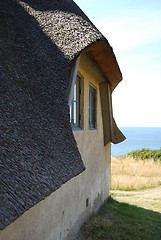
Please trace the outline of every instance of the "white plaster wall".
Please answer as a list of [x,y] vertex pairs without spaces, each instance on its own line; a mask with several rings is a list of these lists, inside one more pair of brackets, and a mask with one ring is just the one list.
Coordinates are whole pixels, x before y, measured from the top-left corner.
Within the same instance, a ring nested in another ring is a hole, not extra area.
[[[98,81],[93,79],[93,76],[87,74],[80,66],[79,70],[84,77],[84,102],[83,106],[84,110],[84,123],[83,130],[73,131],[86,168],[84,172],[78,176],[72,179],[55,192],[22,215],[21,217],[11,224],[5,229],[0,232],[0,240],[64,240],[69,235],[67,239],[72,240],[72,234],[79,229],[80,225],[90,216],[93,211],[97,211],[100,206],[107,198],[109,193],[110,173],[110,143],[104,147],[103,137],[101,109],[100,105],[99,86]],[[97,90],[97,130],[88,130],[88,92],[89,82],[95,86]]]

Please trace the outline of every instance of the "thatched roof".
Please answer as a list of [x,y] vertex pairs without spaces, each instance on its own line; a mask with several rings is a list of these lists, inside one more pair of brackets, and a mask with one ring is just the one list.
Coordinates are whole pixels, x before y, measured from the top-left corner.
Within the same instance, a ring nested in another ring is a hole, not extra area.
[[[112,90],[121,79],[121,74],[112,50],[107,41],[72,0],[14,0],[1,0],[0,21],[0,133],[1,138],[0,147],[1,156],[0,161],[0,229],[4,228],[27,210],[56,190],[64,183],[84,170],[84,166],[75,141],[69,121],[68,96],[67,97],[68,81],[71,65],[76,57],[85,49],[87,51],[89,46],[89,48],[104,71],[109,74],[109,78]],[[103,58],[108,61],[105,53],[101,56],[98,52],[97,44],[103,44],[105,49],[113,60],[112,70],[102,62]],[[115,75],[115,81],[110,73],[111,70]]]

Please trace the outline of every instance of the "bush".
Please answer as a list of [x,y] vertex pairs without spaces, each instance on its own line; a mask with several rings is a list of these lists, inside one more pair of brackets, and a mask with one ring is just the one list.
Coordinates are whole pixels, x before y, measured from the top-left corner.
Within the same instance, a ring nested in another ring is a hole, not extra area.
[[135,159],[143,159],[141,160],[149,159],[153,159],[155,161],[160,160],[161,162],[161,148],[157,150],[152,150],[148,148],[144,148],[140,150],[135,150],[130,152],[123,156],[127,157],[131,157]]

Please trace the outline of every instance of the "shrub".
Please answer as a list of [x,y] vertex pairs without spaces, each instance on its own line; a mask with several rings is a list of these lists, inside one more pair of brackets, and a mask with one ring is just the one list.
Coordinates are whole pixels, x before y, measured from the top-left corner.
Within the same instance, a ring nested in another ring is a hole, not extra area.
[[152,159],[156,161],[158,160],[161,161],[161,148],[157,150],[152,150],[148,148],[144,148],[140,150],[135,150],[130,152],[123,156],[126,157],[131,157],[135,159],[141,159],[143,160],[148,159]]

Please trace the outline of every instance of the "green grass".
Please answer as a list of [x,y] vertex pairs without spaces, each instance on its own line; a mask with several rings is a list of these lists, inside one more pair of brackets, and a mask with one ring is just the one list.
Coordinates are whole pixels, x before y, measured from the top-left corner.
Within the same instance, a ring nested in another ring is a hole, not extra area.
[[157,150],[152,150],[148,148],[144,148],[140,150],[136,150],[128,153],[129,154],[127,154],[123,156],[130,157],[131,157],[135,159],[141,159],[143,160],[148,159],[152,159],[156,161],[156,160],[160,160],[161,162],[161,148]]
[[98,214],[93,215],[87,223],[83,226],[82,231],[85,240],[90,240],[161,240],[161,213],[139,207],[125,203],[119,202],[112,198],[110,198],[103,206],[100,210]]
[[[98,213],[93,215],[86,224],[83,225],[82,230],[82,234],[85,240],[161,240],[161,149],[158,150],[143,149],[131,152],[125,156],[120,158],[113,157],[111,163],[111,175],[112,179],[111,184],[111,192],[112,196],[102,207]],[[157,188],[151,188],[155,186]]]

